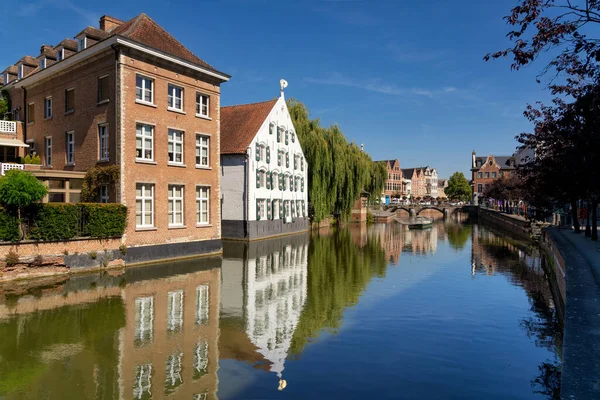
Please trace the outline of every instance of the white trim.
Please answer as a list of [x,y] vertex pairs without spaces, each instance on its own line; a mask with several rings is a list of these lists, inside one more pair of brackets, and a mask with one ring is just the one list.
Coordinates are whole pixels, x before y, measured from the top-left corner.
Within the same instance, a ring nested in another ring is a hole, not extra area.
[[[136,122],[136,161],[154,162],[155,158],[154,159],[155,151],[154,147],[155,143],[154,140],[155,126],[153,125]],[[140,136],[142,140],[141,147],[141,153],[142,151],[141,157],[137,157],[137,140],[138,136],[137,132],[138,125],[141,125],[142,127],[146,126],[151,127],[151,131],[152,135],[147,137],[144,130],[142,129]],[[148,137],[151,138],[151,158],[145,158],[145,151],[148,150],[145,146],[146,138]]]
[[[154,214],[155,204],[155,184],[153,183],[136,182],[136,188],[135,186],[136,194],[135,198],[136,200],[136,210],[135,214],[136,222],[136,228],[155,228],[155,219]],[[144,224],[144,214],[146,214],[148,210],[145,209],[145,204],[147,199],[151,200],[151,224]],[[141,218],[141,224],[137,225],[137,202],[139,199],[141,202],[140,212]],[[137,186],[140,185],[142,190],[141,194],[138,198],[137,191]],[[150,193],[150,196],[146,196],[147,189]],[[149,185],[148,189],[145,188]]]
[[[172,83],[168,83],[167,98],[168,102],[167,103],[167,109],[171,111],[184,112],[184,94],[185,90],[183,86],[177,85]],[[181,107],[179,108],[175,107],[177,98],[175,95],[177,88],[181,91],[180,103]],[[172,100],[172,105],[169,104],[169,98],[173,99]],[[171,92],[172,89],[172,94]]]
[[[200,133],[196,133],[195,148],[195,166],[198,168],[210,168],[210,153],[211,137],[212,136]],[[201,160],[202,158],[201,150],[204,148],[208,149],[206,157],[207,161],[206,165],[197,162],[199,156]],[[202,138],[207,138],[207,145],[205,146],[202,142],[202,140],[198,140]]]
[[[142,74],[136,73],[135,80],[136,80],[135,84],[136,92],[136,103],[151,105],[155,106],[154,99],[155,82],[155,78],[150,77]],[[137,99],[137,81],[138,77],[142,79],[141,94],[141,99]],[[151,101],[144,100],[144,91],[146,91],[149,90],[151,95]],[[151,86],[150,89],[146,88],[144,82],[146,80],[150,81]]]
[[[168,207],[172,202],[172,209],[169,216],[169,211],[167,206],[168,224],[169,227],[180,227],[184,226],[185,222],[185,204],[185,186],[181,184],[168,184]],[[176,207],[177,203],[181,203],[181,208],[180,212],[176,212]],[[176,222],[177,214],[181,214],[181,222]],[[180,197],[176,197],[176,190],[180,189]]]
[[[109,123],[99,123],[98,126],[98,161],[109,161],[110,156],[109,133]],[[102,140],[104,136],[105,148],[106,152],[103,152],[103,148],[102,144],[103,140]],[[103,136],[101,133],[101,128],[105,128]]]
[[[52,117],[53,115],[53,103],[52,96],[48,96],[44,98],[44,119],[47,119]],[[50,101],[49,104],[50,105],[48,108],[48,100]],[[49,110],[49,114],[48,112]]]
[[[184,142],[185,144],[185,131],[177,129],[171,128],[167,128],[167,137],[168,141],[167,144],[172,146],[172,151],[169,151],[169,148],[167,148],[168,158],[172,153],[173,159],[168,161],[169,164],[178,165],[183,165],[185,161],[184,157],[185,149]],[[181,145],[181,150],[179,153],[176,149],[177,145]],[[176,156],[180,153],[181,160],[177,162]]]
[[[211,186],[207,185],[197,184],[195,188],[196,210],[196,226],[206,226],[210,224],[210,206]],[[203,209],[202,208],[202,203],[206,200],[206,210],[207,218],[206,222],[200,222],[201,217]],[[202,190],[200,190],[200,196],[198,196],[198,189],[203,189],[207,189],[207,194],[206,192],[207,197],[202,197]],[[198,212],[198,203],[200,203],[200,209]]]

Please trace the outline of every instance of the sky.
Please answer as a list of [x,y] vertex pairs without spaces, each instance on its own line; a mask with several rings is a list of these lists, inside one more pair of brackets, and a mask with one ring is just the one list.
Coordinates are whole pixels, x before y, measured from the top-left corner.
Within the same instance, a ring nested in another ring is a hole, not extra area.
[[349,141],[362,144],[374,160],[398,158],[402,168],[428,165],[437,168],[440,177],[448,177],[455,171],[462,171],[469,178],[471,153],[511,155],[517,144],[514,137],[521,132],[531,130],[531,124],[521,115],[527,103],[550,100],[546,79],[537,84],[536,79],[545,65],[542,60],[520,71],[510,71],[510,59],[483,62],[484,54],[511,46],[505,37],[508,27],[502,18],[515,4],[517,0],[437,0],[293,1],[289,0],[211,1],[78,2],[73,0],[35,0],[15,3],[10,18],[3,18],[0,40],[4,45],[0,57],[0,71],[25,55],[38,56],[41,44],[55,45],[67,36],[71,38],[89,25],[98,27],[98,17],[107,14],[127,21],[143,11],[202,59],[233,78],[221,86],[221,105],[231,105],[269,100],[279,95],[279,80],[284,77],[289,83],[284,96],[299,100],[306,105],[312,118],[320,118],[322,125],[338,124]]

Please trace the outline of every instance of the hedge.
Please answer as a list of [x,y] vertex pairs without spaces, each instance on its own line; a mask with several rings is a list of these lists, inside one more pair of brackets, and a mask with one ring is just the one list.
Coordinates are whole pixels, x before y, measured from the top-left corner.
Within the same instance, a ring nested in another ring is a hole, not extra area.
[[81,213],[83,230],[82,235],[86,236],[102,238],[122,236],[126,228],[127,214],[127,207],[118,203],[81,203],[77,205],[81,208]]
[[0,241],[9,241],[14,242],[20,240],[19,220],[16,212],[10,212],[9,210],[0,207]]
[[78,232],[79,210],[78,206],[74,204],[60,203],[48,203],[46,204],[36,204],[31,210],[31,218],[33,222],[30,231],[29,238],[35,240],[67,240],[76,237]]

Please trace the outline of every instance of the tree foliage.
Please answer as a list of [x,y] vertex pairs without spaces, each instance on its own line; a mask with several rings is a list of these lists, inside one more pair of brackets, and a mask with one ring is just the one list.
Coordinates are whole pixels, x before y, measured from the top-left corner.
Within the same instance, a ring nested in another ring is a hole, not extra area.
[[308,200],[314,211],[314,220],[318,222],[333,214],[339,214],[342,219],[348,219],[353,205],[363,191],[369,192],[371,199],[379,198],[383,190],[387,176],[386,166],[382,163],[373,162],[367,153],[361,150],[356,144],[348,142],[338,126],[321,127],[319,119],[310,119],[306,107],[298,101],[291,99],[288,103],[288,108],[308,166]]
[[11,101],[10,96],[7,90],[6,89],[2,89],[1,91],[0,89],[0,120],[6,119],[7,118],[7,114],[10,112],[11,108]]
[[91,168],[87,171],[83,181],[81,196],[82,202],[93,202],[97,201],[99,189],[103,185],[113,185],[120,179],[120,167],[117,165],[112,165],[108,166]]
[[11,170],[6,173],[4,177],[0,178],[0,204],[8,208],[14,207],[21,208],[28,206],[42,199],[47,194],[47,188],[34,176],[31,173],[20,170]]
[[484,193],[484,197],[491,198],[498,200],[521,200],[523,197],[522,182],[516,174],[512,174],[503,176],[493,181],[492,184],[486,186]]
[[472,193],[471,187],[468,181],[465,177],[463,173],[457,171],[450,177],[448,181],[448,186],[444,190],[445,195],[450,199],[465,201],[469,201],[471,199]]

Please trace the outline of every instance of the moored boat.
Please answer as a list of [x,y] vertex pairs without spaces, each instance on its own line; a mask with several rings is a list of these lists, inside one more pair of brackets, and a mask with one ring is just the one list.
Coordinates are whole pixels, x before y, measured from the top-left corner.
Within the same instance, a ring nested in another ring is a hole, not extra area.
[[433,219],[425,217],[416,217],[414,221],[412,221],[408,224],[408,228],[411,229],[423,229],[427,228],[432,227],[433,223]]

